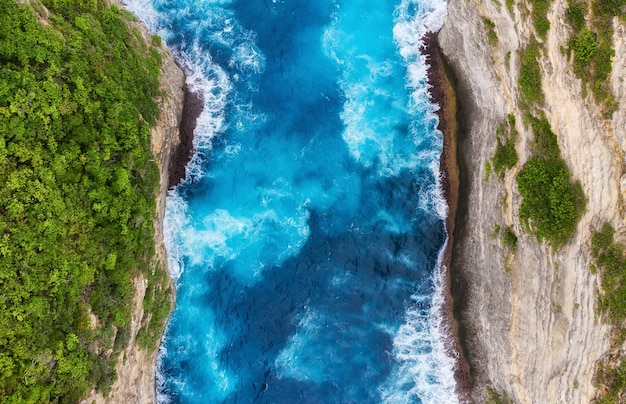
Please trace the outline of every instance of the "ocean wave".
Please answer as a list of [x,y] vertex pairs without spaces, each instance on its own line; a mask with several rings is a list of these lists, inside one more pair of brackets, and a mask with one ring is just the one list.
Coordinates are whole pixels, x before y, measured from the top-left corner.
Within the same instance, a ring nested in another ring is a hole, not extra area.
[[[382,400],[387,403],[412,402],[418,399],[422,402],[437,404],[454,404],[460,402],[456,393],[457,382],[454,375],[455,359],[447,349],[445,342],[450,336],[450,330],[445,326],[446,322],[441,309],[444,303],[444,290],[442,285],[441,272],[442,259],[447,244],[447,240],[439,254],[437,268],[432,277],[433,290],[431,295],[412,295],[413,304],[407,309],[405,316],[405,322],[396,333],[393,340],[393,354],[396,360],[396,365],[387,381],[380,389]],[[424,310],[425,305],[428,309]]]
[[[238,381],[237,375],[228,370],[219,360],[219,354],[226,344],[228,339],[215,325],[215,314],[206,310],[201,313],[197,312],[195,316],[180,318],[175,315],[170,319],[164,336],[169,338],[168,344],[161,344],[157,359],[156,383],[157,387],[157,403],[166,403],[177,402],[176,397],[171,395],[171,391],[188,391],[187,399],[193,402],[204,401],[208,399],[213,402],[223,401],[236,389]],[[211,380],[213,384],[209,386],[191,386],[182,369],[167,369],[166,361],[170,365],[172,356],[177,358],[176,365],[182,364],[200,374],[204,380]],[[198,328],[198,321],[202,321],[202,328],[205,332],[202,339],[194,339],[191,333],[179,333],[175,335],[170,335],[171,329],[176,327],[185,329]]]
[[[418,175],[419,201],[409,206],[444,219],[448,211],[438,178],[442,138],[437,130],[436,106],[429,102],[426,59],[420,53],[422,34],[439,28],[445,13],[445,1],[435,0],[425,5],[413,0],[404,0],[397,6],[386,3],[366,17],[380,18],[385,24],[363,21],[362,2],[347,1],[337,7],[321,41],[325,54],[336,64],[344,103],[339,113],[344,126],[335,143],[300,140],[305,125],[296,125],[304,115],[285,116],[290,108],[279,109],[278,118],[264,115],[253,102],[260,80],[250,80],[272,67],[256,44],[255,32],[242,28],[230,9],[231,1],[180,2],[181,11],[173,11],[171,16],[158,15],[165,2],[156,7],[147,0],[128,0],[153,30],[176,44],[176,56],[187,73],[188,88],[203,95],[204,106],[194,133],[194,153],[182,186],[169,193],[164,227],[169,269],[178,287],[184,321],[173,317],[159,359],[158,389],[160,402],[166,402],[169,388],[193,400],[199,392],[185,382],[199,375],[212,387],[200,399],[222,400],[241,386],[248,370],[230,368],[216,359],[224,347],[228,351],[228,336],[218,335],[230,327],[211,318],[219,312],[195,313],[197,301],[211,300],[207,279],[213,280],[219,268],[238,288],[232,295],[242,296],[263,286],[264,276],[279,276],[278,266],[292,257],[294,264],[312,232],[336,243],[345,229],[357,236],[376,228],[397,238],[414,230],[415,221],[403,222],[412,212],[394,212],[387,201],[368,201],[375,209],[365,211],[365,217],[353,218],[367,194],[360,195],[364,185],[376,189],[399,175]],[[333,383],[355,369],[361,369],[368,381],[392,371],[382,387],[372,384],[353,386],[355,397],[380,397],[387,402],[409,402],[417,397],[426,402],[454,402],[454,362],[443,345],[447,334],[440,310],[444,296],[438,271],[432,278],[422,280],[429,294],[412,296],[404,315],[399,300],[393,324],[373,324],[366,305],[342,318],[313,302],[298,301],[289,312],[296,332],[287,336],[285,345],[273,359],[278,378],[298,380],[308,384]],[[397,263],[416,277],[421,253],[388,251],[386,262]],[[362,274],[345,272],[346,259],[329,278],[330,286],[354,288]],[[364,353],[354,340],[365,341],[374,327],[383,337],[384,352]],[[176,369],[165,379],[164,366],[180,366],[181,361],[203,363],[203,369]],[[406,287],[407,280],[400,277],[384,285],[388,287]],[[310,91],[308,102],[287,107],[310,106],[318,91]],[[172,32],[175,26],[189,23],[185,32]],[[311,73],[295,67],[298,79]],[[208,14],[204,20],[188,21],[204,13]],[[211,158],[211,171],[207,173],[207,159]],[[198,267],[185,273],[185,265]],[[198,332],[198,318],[205,324]],[[177,335],[168,334],[174,324]],[[211,194],[205,199],[194,194]],[[318,364],[325,357],[325,369]]]
[[[338,83],[343,93],[345,100],[340,116],[344,124],[343,138],[353,158],[367,168],[374,168],[383,177],[396,176],[402,170],[431,165],[430,161],[437,159],[442,146],[441,132],[436,131],[438,106],[430,102],[427,80],[427,59],[421,54],[422,36],[427,32],[439,29],[445,16],[446,2],[439,0],[424,2],[405,0],[393,10],[393,21],[387,21],[391,16],[378,10],[366,19],[360,18],[360,3],[346,2],[336,9],[331,22],[325,29],[322,40],[322,46],[326,55],[335,62],[342,73]],[[383,28],[390,24],[392,28],[392,36]],[[387,42],[395,42],[397,49],[390,49]],[[404,75],[405,81],[399,80]]]
[[168,270],[173,281],[176,282],[180,277],[183,272],[184,268],[182,257],[184,253],[181,238],[183,231],[189,224],[188,207],[186,202],[182,196],[174,189],[168,193],[167,202],[163,226],[164,230],[164,242],[167,253]]

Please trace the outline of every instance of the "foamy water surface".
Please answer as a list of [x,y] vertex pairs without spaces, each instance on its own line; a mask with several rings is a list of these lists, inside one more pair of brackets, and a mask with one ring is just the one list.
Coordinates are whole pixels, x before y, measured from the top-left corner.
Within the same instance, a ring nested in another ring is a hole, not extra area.
[[444,349],[445,334],[439,313],[442,297],[438,266],[446,235],[443,222],[447,208],[441,196],[438,178],[442,138],[436,127],[436,107],[429,102],[425,59],[419,52],[422,34],[439,28],[445,14],[445,2],[438,0],[403,0],[368,2],[361,0],[279,0],[248,2],[232,0],[128,0],[127,7],[166,40],[187,72],[188,87],[203,94],[204,107],[194,134],[196,151],[187,171],[187,179],[168,196],[165,224],[169,266],[177,287],[177,302],[161,346],[158,365],[158,394],[160,402],[200,403],[215,402],[329,403],[334,402],[456,403],[453,361]]

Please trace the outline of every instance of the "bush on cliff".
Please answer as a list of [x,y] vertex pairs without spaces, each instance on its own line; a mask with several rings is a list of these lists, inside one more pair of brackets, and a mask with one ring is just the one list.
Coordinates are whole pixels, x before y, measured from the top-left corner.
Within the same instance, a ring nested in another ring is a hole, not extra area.
[[547,16],[550,6],[550,0],[532,0],[532,16],[533,24],[537,33],[541,38],[545,39],[546,35],[550,28],[550,22]]
[[527,108],[528,108],[534,105],[539,105],[543,103],[543,92],[541,86],[541,73],[538,61],[539,53],[538,43],[532,42],[522,51],[521,58],[520,72],[518,79],[518,83],[522,97],[522,103]]
[[517,181],[519,191],[523,198],[519,214],[521,220],[527,227],[535,232],[539,240],[545,240],[556,246],[560,246],[574,234],[579,219],[584,211],[585,199],[580,182],[571,183],[570,174],[563,160],[548,160],[542,157],[535,157],[528,162],[518,174]]
[[[614,241],[614,230],[609,224],[605,224],[600,231],[596,232],[592,238],[592,255],[599,270],[599,275],[602,292],[598,296],[598,310],[607,322],[615,327],[614,337],[612,341],[612,350],[619,351],[626,338],[626,327],[624,322],[626,318],[626,263],[623,245]],[[599,362],[595,381],[597,385],[603,385],[602,394],[598,399],[597,403],[618,403],[626,390],[626,361],[622,359],[617,361]]]
[[565,162],[561,157],[557,139],[546,119],[540,119],[528,114],[527,119],[531,126],[535,138],[534,145],[534,157],[529,160],[517,175],[517,181],[519,192],[523,198],[518,216],[527,229],[535,233],[540,241],[545,240],[555,247],[560,246],[574,234],[577,224],[585,209],[586,200],[580,181],[572,182],[570,172]]
[[515,148],[515,144],[517,136],[517,132],[515,129],[515,115],[510,114],[507,120],[502,123],[501,124],[496,132],[497,142],[496,151],[492,159],[492,166],[494,171],[502,178],[507,170],[510,170],[518,161],[517,152]]
[[158,184],[158,172],[150,152],[149,125],[155,122],[159,111],[152,97],[157,96],[160,59],[158,52],[145,46],[138,33],[130,32],[125,21],[131,17],[106,1],[50,0],[27,2],[20,5],[13,0],[0,0],[0,403],[48,402],[75,402],[95,385],[105,393],[115,378],[115,365],[120,351],[129,339],[130,303],[134,293],[132,278],[141,273],[148,275],[152,272],[154,199]]
[[566,12],[567,21],[572,29],[570,38],[568,42],[568,47],[574,59],[574,71],[578,77],[582,79],[585,89],[590,89],[597,103],[605,107],[605,112],[610,113],[615,107],[614,96],[608,80],[612,69],[612,59],[614,55],[613,44],[613,17],[625,19],[623,9],[626,5],[626,0],[593,0],[582,3],[571,1]]

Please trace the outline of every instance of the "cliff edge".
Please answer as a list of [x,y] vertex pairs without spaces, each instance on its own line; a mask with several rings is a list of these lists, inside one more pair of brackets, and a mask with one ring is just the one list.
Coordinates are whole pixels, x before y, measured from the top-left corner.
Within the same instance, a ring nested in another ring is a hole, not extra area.
[[[166,252],[163,239],[163,225],[166,197],[171,181],[170,174],[173,166],[181,165],[175,161],[181,145],[180,127],[186,95],[185,77],[169,49],[163,43],[159,49],[162,59],[160,75],[160,95],[157,101],[160,111],[160,116],[156,124],[151,130],[151,147],[159,168],[159,191],[156,197],[156,210],[154,220],[154,231],[156,254],[154,267],[156,271],[166,271],[167,265]],[[142,324],[146,324],[151,319],[145,318],[143,302],[150,281],[141,275],[134,280],[135,293],[133,299],[133,305],[129,343],[122,351],[117,364],[117,379],[112,386],[110,394],[106,397],[94,391],[80,402],[84,403],[156,403],[155,377],[157,353],[157,346],[150,352],[138,346],[136,339]],[[140,31],[148,45],[152,40],[152,35],[142,22],[129,22]]]
[[[598,276],[590,271],[592,260],[590,252],[592,234],[608,221],[620,235],[624,233],[624,205],[626,185],[624,154],[626,147],[626,112],[625,57],[626,31],[622,22],[614,19],[613,48],[615,52],[610,84],[617,103],[611,115],[602,110],[574,73],[571,56],[567,52],[569,30],[566,20],[567,3],[563,0],[550,1],[547,13],[549,31],[539,42],[539,64],[544,102],[539,108],[555,134],[563,157],[575,180],[580,180],[587,199],[586,209],[572,238],[559,248],[542,243],[521,224],[518,215],[522,198],[517,187],[516,175],[531,156],[534,138],[520,100],[519,76],[521,52],[536,35],[530,15],[532,8],[527,2],[483,2],[476,0],[449,0],[447,18],[439,35],[442,51],[456,74],[460,108],[459,162],[461,175],[461,190],[452,263],[452,282],[456,315],[461,324],[461,335],[474,378],[473,401],[484,402],[496,395],[521,403],[580,403],[592,401],[600,392],[594,381],[597,364],[610,347],[610,330],[597,315]],[[498,143],[496,132],[509,115],[517,134],[515,147],[519,161],[501,177],[488,171]],[[501,234],[504,227],[517,237],[515,248],[504,245]]]

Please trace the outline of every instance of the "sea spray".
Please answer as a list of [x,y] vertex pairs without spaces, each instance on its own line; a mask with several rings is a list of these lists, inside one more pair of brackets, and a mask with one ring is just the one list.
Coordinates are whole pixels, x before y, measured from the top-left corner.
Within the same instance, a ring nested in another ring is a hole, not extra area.
[[438,267],[446,237],[443,221],[446,211],[438,180],[442,137],[436,129],[436,105],[429,103],[425,61],[420,52],[422,34],[441,25],[446,4],[437,0],[366,3],[361,1],[280,1],[246,4],[235,1],[134,1],[126,5],[167,41],[188,73],[188,86],[202,93],[205,107],[194,133],[195,156],[188,168],[187,179],[168,196],[165,227],[170,269],[177,285],[177,305],[167,329],[159,358],[158,390],[160,402],[454,402],[453,361],[445,350],[440,308],[443,295]]

